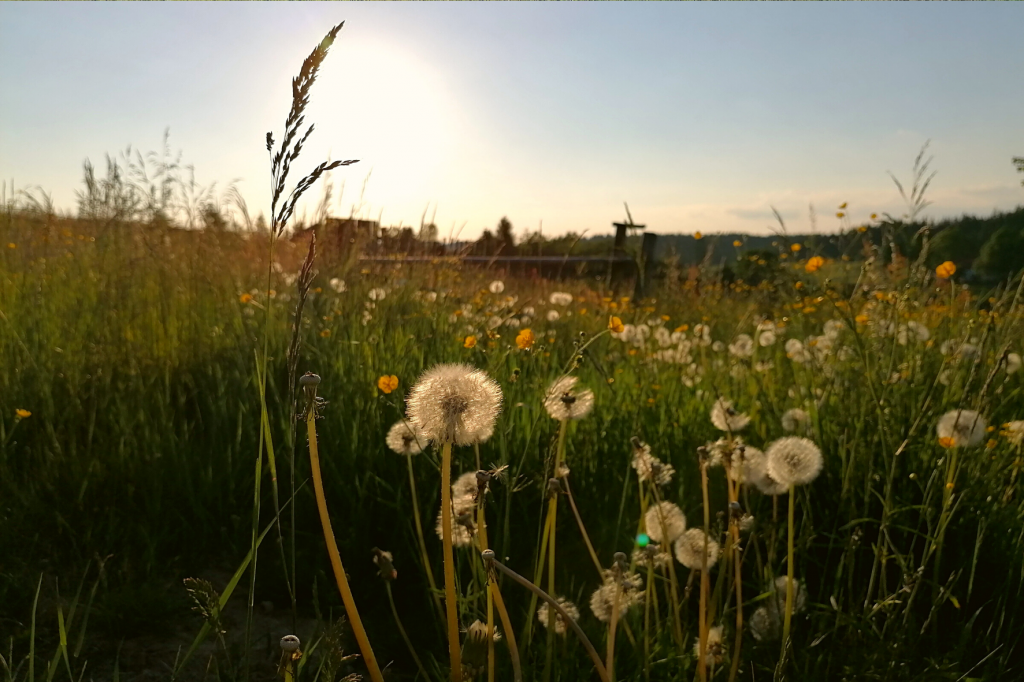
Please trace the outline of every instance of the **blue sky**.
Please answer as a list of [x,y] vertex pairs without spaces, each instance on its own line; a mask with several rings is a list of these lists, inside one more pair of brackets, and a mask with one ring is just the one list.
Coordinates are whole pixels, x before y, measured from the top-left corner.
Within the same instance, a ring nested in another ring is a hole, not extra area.
[[290,102],[290,83],[304,58],[334,23],[346,22],[314,88],[307,120],[317,123],[297,170],[326,159],[359,158],[358,164],[334,173],[334,214],[381,218],[386,225],[418,225],[425,210],[443,233],[473,238],[506,214],[519,231],[607,233],[628,201],[635,219],[658,233],[768,232],[774,205],[794,232],[810,229],[809,206],[814,205],[820,232],[839,228],[835,207],[846,200],[854,222],[876,212],[903,213],[900,197],[887,171],[909,181],[913,159],[928,138],[936,175],[925,216],[982,215],[1024,204],[1024,188],[1009,159],[1024,155],[1024,46],[1019,37],[1022,13],[1013,3],[846,3],[550,4],[528,3],[2,3],[0,11],[0,179],[21,189],[41,186],[61,208],[73,209],[86,157],[98,166],[130,144],[144,151],[160,150],[164,128],[201,184],[236,182],[254,215],[270,208],[265,132],[280,133]]

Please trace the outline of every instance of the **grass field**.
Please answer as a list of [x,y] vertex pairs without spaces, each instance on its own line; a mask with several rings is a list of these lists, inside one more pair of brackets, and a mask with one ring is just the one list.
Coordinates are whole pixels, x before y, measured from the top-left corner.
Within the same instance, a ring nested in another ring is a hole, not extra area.
[[[178,229],[111,211],[75,219],[12,200],[0,216],[0,662],[4,679],[340,679],[354,672],[375,680],[366,641],[388,679],[513,679],[517,666],[525,680],[930,680],[1019,679],[1024,628],[1024,521],[1021,279],[984,293],[961,286],[951,268],[869,259],[829,263],[789,244],[783,269],[760,285],[722,284],[708,268],[698,282],[668,279],[641,302],[587,280],[522,280],[441,261],[429,266],[362,266],[348,254],[321,254],[304,277],[308,246],[260,233]],[[361,626],[344,609],[317,505],[325,501]],[[433,439],[420,454],[398,454],[384,442],[413,391],[411,443]],[[550,630],[536,616],[555,609],[507,575],[506,567],[562,602],[581,632],[559,619]],[[450,385],[417,383],[440,363],[465,363],[490,379],[455,370]],[[319,420],[308,419],[300,375],[318,374]],[[450,456],[455,491],[448,525],[438,518],[446,500],[444,460]],[[306,655],[286,663],[276,642],[296,634]],[[450,672],[453,635],[468,675]],[[322,475],[315,475],[309,445],[313,425]],[[495,420],[486,408],[497,389],[502,399]],[[488,622],[502,633],[489,648]],[[455,409],[449,396],[472,395]]]

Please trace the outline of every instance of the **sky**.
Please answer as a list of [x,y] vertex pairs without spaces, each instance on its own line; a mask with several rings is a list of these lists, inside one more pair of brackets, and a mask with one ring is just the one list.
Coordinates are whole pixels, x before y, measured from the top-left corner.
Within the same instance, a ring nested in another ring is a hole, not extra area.
[[[305,58],[335,22],[346,21],[313,87],[306,119],[317,126],[294,170],[306,172],[325,159],[360,159],[357,164],[333,172],[331,213],[414,227],[433,217],[442,237],[472,239],[507,215],[517,232],[608,234],[628,203],[633,219],[656,233],[733,232],[764,234],[776,228],[773,206],[794,232],[816,231],[838,230],[837,206],[847,201],[847,220],[860,225],[873,212],[900,215],[906,210],[889,172],[910,187],[914,159],[927,140],[935,177],[927,191],[925,218],[991,214],[1024,205],[1024,188],[1010,158],[1024,155],[1024,62],[1020,8],[1010,3],[34,3],[0,2],[0,180],[18,190],[42,188],[60,209],[74,210],[86,158],[100,169],[129,146],[144,153],[161,151],[164,133],[201,185],[236,186],[253,215],[270,212],[270,184],[265,132],[280,136],[290,104],[291,82]],[[312,213],[323,192],[317,186],[306,209]]]

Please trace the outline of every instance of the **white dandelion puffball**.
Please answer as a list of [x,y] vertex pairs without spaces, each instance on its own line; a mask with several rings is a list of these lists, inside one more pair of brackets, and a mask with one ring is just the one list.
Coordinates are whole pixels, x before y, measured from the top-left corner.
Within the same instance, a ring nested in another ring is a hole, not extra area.
[[751,419],[748,416],[735,410],[731,401],[719,397],[712,408],[710,416],[713,425],[720,430],[732,433],[740,431],[748,425]]
[[797,408],[793,408],[788,410],[782,415],[781,422],[783,430],[789,433],[806,433],[810,430],[811,424],[811,419],[809,414],[804,410]]
[[721,340],[716,340],[711,344],[711,348],[713,352],[720,353],[726,349],[726,345]]
[[761,332],[758,338],[758,342],[761,347],[768,347],[774,345],[777,339],[776,333],[772,330],[766,330]]
[[744,451],[743,476],[743,482],[757,488],[764,495],[779,495],[787,492],[788,488],[771,477],[767,471],[767,457],[763,451],[747,446]]
[[545,394],[544,407],[552,418],[558,420],[565,420],[569,419],[578,420],[587,416],[593,408],[594,402],[594,393],[588,389],[575,389],[578,378],[574,376],[564,376],[553,383]]
[[466,364],[440,364],[425,372],[411,390],[408,400],[408,416],[432,440],[440,444],[453,443],[460,445],[469,445],[480,442],[485,434],[492,433],[496,419],[501,409],[502,393],[500,386],[483,371]]
[[[776,578],[772,587],[777,606],[779,614],[784,613],[787,591],[788,576],[784,575]],[[807,590],[799,580],[793,579],[794,586],[793,609],[792,613],[797,614],[802,612],[806,609],[807,594]]]
[[560,318],[560,314],[557,310],[551,309],[546,313],[546,318],[548,322],[557,322]]
[[475,471],[470,471],[460,475],[452,485],[452,499],[470,497],[475,498],[479,487],[477,476]]
[[[723,626],[719,625],[708,628],[707,639],[705,645],[705,665],[710,666],[716,665],[722,661],[724,655],[723,632]],[[694,654],[699,660],[700,654],[700,639],[698,635],[694,642]]]
[[341,293],[345,292],[347,288],[345,282],[341,279],[336,277],[329,280],[329,286],[337,293]]
[[491,282],[488,288],[492,294],[501,294],[505,289],[504,281],[496,280]]
[[804,345],[799,339],[788,339],[784,346],[787,356],[793,361],[799,364],[807,363],[811,357]]
[[823,467],[823,458],[820,450],[814,442],[806,438],[795,436],[787,436],[772,442],[765,451],[767,461],[766,472],[773,480],[786,487],[810,483],[817,477]]
[[686,531],[686,519],[680,508],[674,503],[667,501],[663,501],[648,508],[644,518],[646,531],[649,537],[656,542],[665,544],[672,543]]
[[[453,547],[469,547],[473,541],[473,531],[475,531],[474,518],[476,503],[474,496],[469,495],[453,496],[452,501],[451,525],[450,529]],[[439,508],[435,528],[438,538],[443,539],[443,509]]]
[[781,635],[782,623],[782,619],[778,610],[773,606],[760,606],[752,615],[749,622],[749,626],[752,634],[757,641],[773,641],[779,639]]
[[969,410],[952,410],[943,415],[939,420],[936,426],[937,434],[940,439],[951,439],[951,445],[955,447],[972,447],[984,442],[987,425],[986,421],[977,411]]
[[705,549],[705,539],[707,542],[707,569],[712,568],[717,561],[720,553],[719,543],[712,539],[707,538],[703,530],[698,528],[693,528],[684,532],[674,543],[675,555],[678,561],[688,568],[695,570],[701,570]]
[[656,569],[667,569],[672,560],[671,554],[663,548],[657,545],[649,544],[643,548],[635,548],[632,553],[631,560],[638,568],[647,568],[652,567]]
[[[556,634],[563,635],[567,632],[568,625],[564,617],[546,602],[539,607],[537,614],[538,620],[547,628],[551,628],[551,619],[549,614],[554,614],[554,630]],[[555,600],[561,608],[566,612],[572,621],[578,621],[579,617],[579,610],[577,606],[563,597],[559,597]]]
[[567,306],[573,302],[573,296],[566,292],[554,292],[549,296],[549,301],[552,305]]
[[1012,352],[1007,354],[1006,359],[1006,374],[1013,374],[1020,370],[1022,366],[1022,359],[1020,354]]
[[372,301],[378,301],[383,300],[386,296],[386,291],[382,288],[372,288],[368,294],[368,298]]
[[603,622],[610,622],[614,607],[617,601],[619,618],[623,617],[627,610],[642,602],[644,597],[643,586],[638,573],[624,575],[617,578],[614,571],[606,570],[603,584],[592,595],[590,601],[590,607],[595,616]]
[[653,482],[660,486],[669,485],[675,473],[673,465],[663,463],[660,459],[652,455],[650,446],[641,442],[638,447],[634,447],[633,452],[632,466],[636,471],[639,479],[648,482]]
[[825,335],[834,339],[839,336],[839,335],[846,325],[842,320],[834,319],[830,319],[824,323],[823,330]]
[[419,427],[407,419],[402,419],[395,423],[390,429],[386,437],[386,443],[390,449],[396,453],[408,456],[418,454],[425,448],[429,440]]
[[733,355],[739,358],[748,358],[752,356],[754,352],[754,341],[748,334],[739,334],[729,345],[729,352]]

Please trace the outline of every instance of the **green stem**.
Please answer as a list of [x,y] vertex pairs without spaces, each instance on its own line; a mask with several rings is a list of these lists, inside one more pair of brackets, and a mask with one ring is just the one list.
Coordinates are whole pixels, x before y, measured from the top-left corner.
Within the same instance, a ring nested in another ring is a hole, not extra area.
[[332,567],[345,608],[349,623],[373,682],[383,682],[383,678],[359,615],[342,563],[327,509],[318,454],[318,448],[315,424],[315,411],[312,404],[307,412],[307,426],[312,475],[319,514]]
[[446,612],[451,672],[452,682],[462,682],[461,656],[455,584],[455,571],[452,541],[451,476],[451,442],[445,442],[442,448],[442,479],[441,483],[442,511],[442,532],[444,567]]
[[789,489],[789,499],[787,543],[787,582],[782,641],[782,649],[780,655],[780,664],[784,663],[790,635],[794,592],[794,563],[795,545],[794,541],[795,513],[795,487],[791,485]]
[[444,621],[445,615],[429,559],[423,533],[413,469],[411,456],[406,456],[413,509],[414,523],[421,554],[421,558],[431,591],[431,595],[442,621]]
[[385,580],[385,584],[390,605],[395,621],[398,630],[424,679],[429,681],[429,676],[402,624],[394,601],[391,585],[389,580]]

